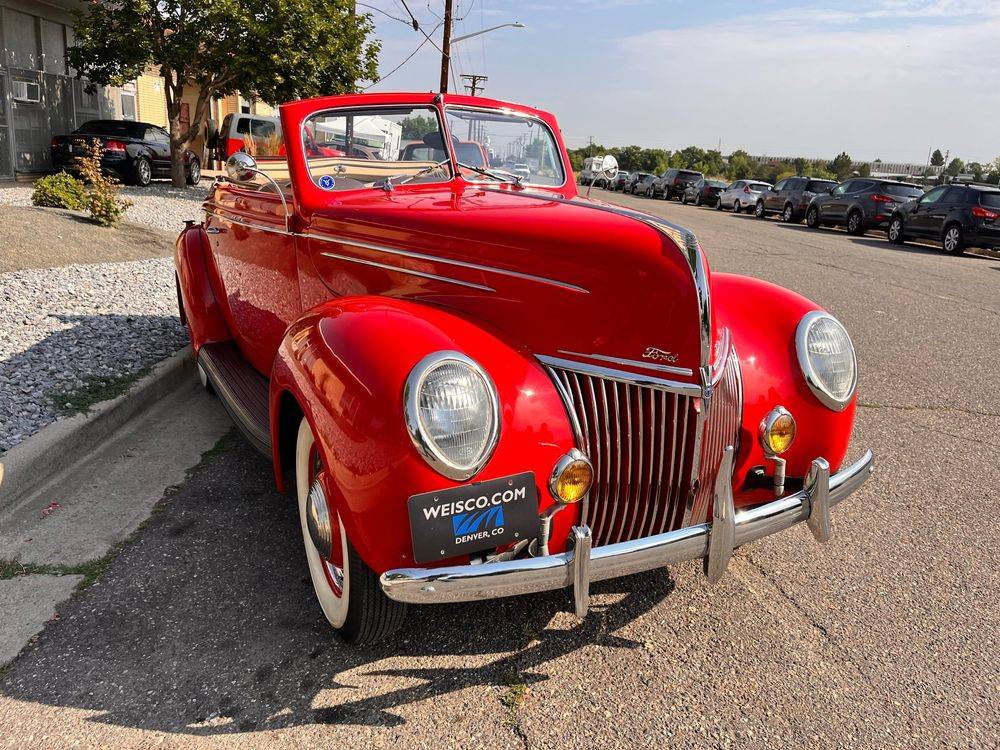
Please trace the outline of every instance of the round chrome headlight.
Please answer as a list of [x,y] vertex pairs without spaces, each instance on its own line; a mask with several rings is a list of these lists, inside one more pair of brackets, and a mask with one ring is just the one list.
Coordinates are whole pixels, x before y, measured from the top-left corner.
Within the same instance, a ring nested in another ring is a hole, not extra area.
[[404,391],[404,405],[407,428],[416,448],[436,471],[454,480],[468,480],[483,467],[495,448],[499,433],[499,404],[495,387],[488,375],[475,361],[457,351],[441,351],[427,356],[416,365],[408,377]]
[[805,315],[799,323],[796,333],[796,347],[799,363],[806,381],[813,392],[822,403],[832,410],[842,411],[853,397],[857,383],[857,366],[854,348],[848,333],[839,321],[827,313],[818,310]]

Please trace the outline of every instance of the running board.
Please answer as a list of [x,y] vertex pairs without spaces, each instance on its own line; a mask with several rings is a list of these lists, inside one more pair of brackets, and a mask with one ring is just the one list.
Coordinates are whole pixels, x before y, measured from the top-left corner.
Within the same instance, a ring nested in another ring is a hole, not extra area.
[[269,458],[272,454],[270,434],[268,379],[253,368],[233,342],[222,342],[202,345],[197,360],[233,421],[253,447]]

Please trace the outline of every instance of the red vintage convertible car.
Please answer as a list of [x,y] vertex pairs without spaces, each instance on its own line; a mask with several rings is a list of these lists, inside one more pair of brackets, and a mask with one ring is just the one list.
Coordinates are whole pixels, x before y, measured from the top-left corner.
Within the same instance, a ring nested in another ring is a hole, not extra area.
[[[278,488],[294,475],[305,553],[319,604],[330,623],[352,642],[372,642],[399,627],[407,604],[469,601],[571,587],[576,613],[586,615],[591,582],[701,558],[712,581],[724,573],[734,548],[804,521],[821,542],[829,538],[830,508],[864,483],[872,468],[872,452],[845,464],[855,411],[856,359],[849,335],[835,318],[796,293],[756,279],[712,272],[694,234],[662,219],[578,196],[558,126],[552,115],[527,107],[478,97],[426,94],[365,94],[303,100],[280,107],[287,159],[259,161],[236,153],[205,204],[205,222],[188,226],[177,241],[175,261],[181,306],[203,380],[217,393],[249,441],[272,460]],[[376,158],[332,156],[306,144],[306,134],[329,143],[357,143]],[[479,141],[490,163],[465,164],[455,144]],[[404,145],[421,140],[438,161],[403,160]]]

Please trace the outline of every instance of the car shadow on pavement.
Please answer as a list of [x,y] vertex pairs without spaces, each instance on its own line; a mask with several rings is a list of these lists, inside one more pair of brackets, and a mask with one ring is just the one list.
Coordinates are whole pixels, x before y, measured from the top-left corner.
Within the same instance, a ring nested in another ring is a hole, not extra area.
[[230,446],[202,463],[182,486],[169,494],[100,580],[61,607],[59,615],[13,663],[0,681],[0,694],[19,701],[91,711],[90,722],[202,736],[224,735],[311,724],[395,726],[406,722],[399,710],[411,703],[477,686],[497,688],[547,679],[545,665],[584,646],[635,649],[644,645],[615,633],[648,612],[672,592],[673,582],[663,570],[593,585],[593,608],[584,623],[576,624],[568,591],[470,604],[411,608],[402,632],[391,641],[367,649],[348,646],[333,634],[315,604],[304,558],[294,500],[275,492],[269,464],[233,435]]

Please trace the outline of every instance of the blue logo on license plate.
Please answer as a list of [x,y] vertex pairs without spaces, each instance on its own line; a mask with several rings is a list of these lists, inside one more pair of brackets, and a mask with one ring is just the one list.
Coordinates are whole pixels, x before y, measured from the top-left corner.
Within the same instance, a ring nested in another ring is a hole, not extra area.
[[484,510],[480,510],[468,513],[458,514],[452,517],[454,535],[458,537],[504,526],[503,506],[495,506]]

